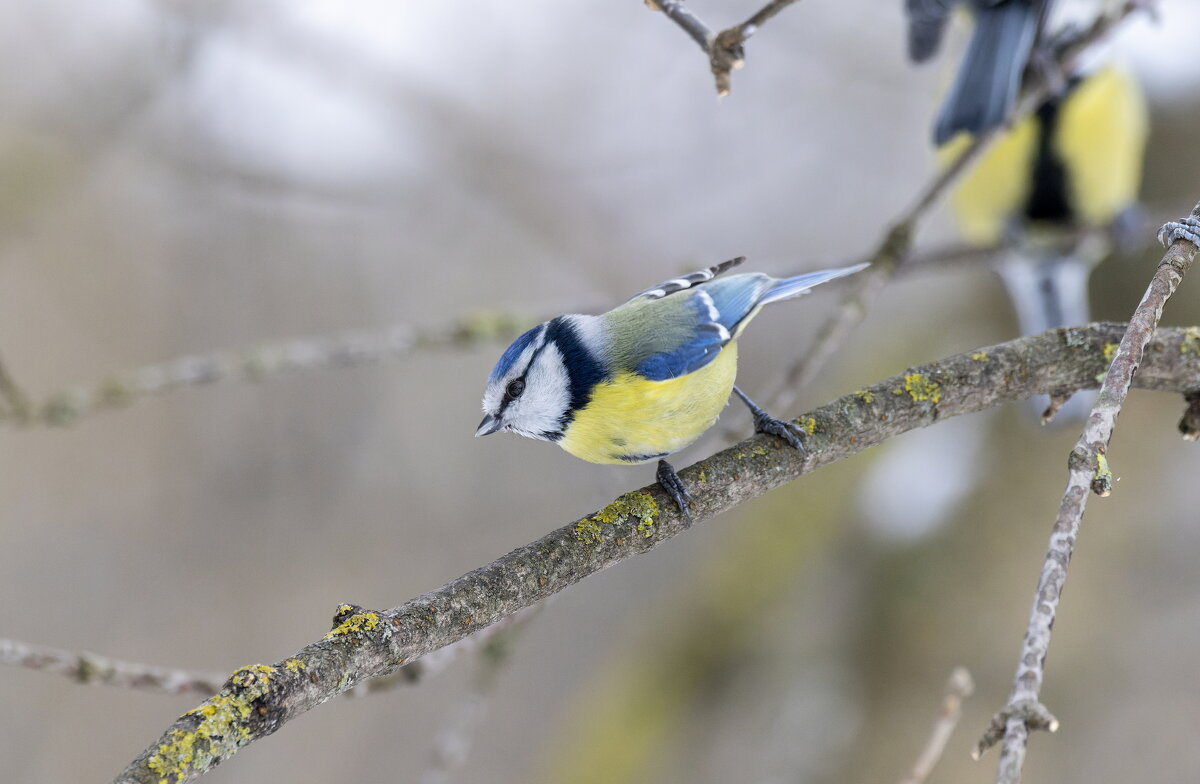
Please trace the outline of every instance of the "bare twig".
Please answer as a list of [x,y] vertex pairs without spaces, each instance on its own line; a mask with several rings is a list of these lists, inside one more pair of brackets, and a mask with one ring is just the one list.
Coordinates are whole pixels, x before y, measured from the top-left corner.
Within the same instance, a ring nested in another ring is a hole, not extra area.
[[[174,722],[115,779],[119,782],[189,781],[237,752],[243,746],[272,733],[297,716],[372,677],[386,675],[620,561],[648,551],[689,527],[657,484],[624,495],[600,511],[569,524],[438,589],[392,609],[370,612],[348,605],[340,608],[332,632],[275,665],[255,665],[237,670],[217,694]],[[1056,388],[1091,387],[1104,365],[1104,345],[1124,332],[1124,325],[1103,324],[1049,331],[915,368],[839,399],[796,421],[809,432],[807,456],[772,437],[758,435],[680,472],[691,497],[691,523],[698,524],[789,481],[913,429]],[[1181,330],[1162,329],[1154,336],[1135,382],[1139,387],[1180,392],[1200,387],[1200,359],[1179,350],[1187,335]]]
[[958,666],[951,674],[945,686],[943,699],[936,716],[934,726],[926,745],[920,754],[910,774],[901,780],[901,784],[924,784],[943,754],[947,743],[961,718],[962,702],[974,692],[974,684],[968,669]]
[[[1116,350],[1089,418],[1068,460],[1069,473],[1035,594],[1009,699],[980,740],[975,751],[976,759],[988,748],[1003,739],[997,775],[997,784],[1016,784],[1020,779],[1029,729],[1055,730],[1059,723],[1040,702],[1040,692],[1044,679],[1044,666],[1056,613],[1089,493],[1106,496],[1112,491],[1113,477],[1106,454],[1117,418],[1158,324],[1165,305],[1192,264],[1198,246],[1179,238],[1166,251]],[[1192,212],[1192,217],[1200,220],[1200,202]]]
[[0,359],[0,399],[7,404],[7,410],[0,406],[0,418],[7,417],[19,422],[26,422],[30,417],[31,406],[27,397],[9,373],[4,362]]
[[114,686],[175,695],[186,694],[207,697],[218,692],[226,676],[219,673],[195,672],[118,660],[86,652],[74,652],[7,639],[0,639],[0,664],[8,664],[61,675],[83,684]]
[[718,93],[722,96],[728,95],[731,89],[731,71],[742,68],[745,60],[744,43],[760,26],[797,0],[772,0],[745,21],[717,33],[686,7],[682,0],[645,0],[648,7],[661,11],[679,26],[698,44],[708,57]]
[[528,317],[499,313],[481,313],[465,318],[445,329],[424,330],[407,325],[397,325],[374,332],[358,332],[332,336],[297,339],[277,344],[266,344],[234,353],[216,353],[180,357],[161,364],[146,366],[88,387],[75,388],[46,396],[41,402],[34,403],[18,393],[0,366],[0,391],[12,401],[24,401],[22,408],[10,401],[13,413],[0,412],[0,418],[16,426],[67,426],[96,411],[124,408],[139,400],[184,388],[230,381],[261,381],[270,377],[303,371],[362,366],[409,354],[417,349],[467,348],[481,343],[510,339],[535,322]]
[[[996,131],[977,135],[952,163],[936,175],[901,216],[891,224],[879,246],[866,258],[873,266],[850,281],[852,288],[818,332],[808,352],[786,373],[774,394],[766,396],[773,410],[785,410],[792,404],[798,391],[807,386],[852,331],[864,318],[875,298],[902,265],[907,265],[913,237],[921,219],[996,136]],[[1052,62],[1065,71],[1083,51],[1108,35],[1115,26],[1141,7],[1139,0],[1130,0],[1112,13],[1099,15],[1087,29],[1073,32],[1052,44]],[[1014,115],[1014,122],[1030,113],[1050,95],[1052,90],[1047,69],[1031,69]]]
[[[188,694],[206,698],[218,692],[226,678],[225,674],[184,670],[115,659],[88,652],[75,652],[0,637],[0,663],[60,675],[83,684],[126,688],[171,695]],[[522,625],[537,608],[529,608],[512,615],[502,623],[493,625],[397,670],[394,674],[365,681],[344,693],[344,697],[360,697],[405,685],[414,685],[442,672],[453,662],[463,655],[492,644],[509,624]]]

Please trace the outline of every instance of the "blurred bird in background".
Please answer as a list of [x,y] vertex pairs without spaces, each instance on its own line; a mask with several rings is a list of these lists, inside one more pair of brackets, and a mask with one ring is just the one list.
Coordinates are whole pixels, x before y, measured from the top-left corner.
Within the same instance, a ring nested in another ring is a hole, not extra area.
[[602,316],[564,315],[538,325],[517,338],[502,355],[489,376],[483,398],[484,417],[475,434],[479,436],[505,430],[532,438],[555,442],[574,455],[589,462],[638,464],[658,459],[657,480],[688,517],[687,490],[664,457],[687,446],[713,425],[733,392],[752,410],[756,432],[776,435],[803,452],[802,431],[796,424],[771,417],[735,386],[738,336],[764,305],[796,297],[818,285],[861,270],[866,264],[778,279],[759,273],[716,277],[745,260],[741,257],[649,288]]
[[[1004,243],[1013,247],[995,266],[1013,301],[1022,334],[1034,334],[1055,327],[1088,323],[1088,278],[1093,267],[1113,249],[1108,237],[1116,237],[1118,244],[1131,244],[1139,222],[1136,202],[1140,184],[1147,131],[1147,112],[1141,88],[1132,75],[1117,66],[1107,66],[1087,75],[1072,76],[1061,95],[1053,96],[996,140],[961,180],[950,201],[964,240],[984,246]],[[1064,420],[1085,416],[1090,406],[1087,396],[1075,396],[1061,412]],[[971,140],[962,133],[939,151],[944,163],[952,161]],[[1103,234],[1086,229],[1111,229]]]
[[908,52],[912,62],[921,63],[933,57],[940,47],[946,26],[954,9],[961,4],[969,7],[974,18],[974,30],[953,83],[943,102],[934,126],[935,144],[944,144],[960,132],[975,134],[999,127],[1008,119],[1018,95],[1023,74],[1030,60],[1052,2],[1048,0],[905,0],[908,23]]

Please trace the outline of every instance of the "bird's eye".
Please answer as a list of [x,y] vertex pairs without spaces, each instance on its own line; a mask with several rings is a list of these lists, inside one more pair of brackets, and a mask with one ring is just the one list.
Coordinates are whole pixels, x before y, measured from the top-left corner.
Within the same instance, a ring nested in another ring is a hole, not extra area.
[[521,379],[515,379],[508,384],[506,390],[506,395],[510,398],[517,398],[522,394],[525,388],[525,382]]

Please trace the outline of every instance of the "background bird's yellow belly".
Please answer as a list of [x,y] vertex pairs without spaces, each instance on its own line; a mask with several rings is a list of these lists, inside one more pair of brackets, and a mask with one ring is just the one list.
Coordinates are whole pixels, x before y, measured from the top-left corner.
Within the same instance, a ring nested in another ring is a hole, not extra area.
[[729,399],[736,374],[737,344],[731,342],[706,366],[685,376],[665,381],[650,381],[631,373],[624,372],[597,386],[588,405],[577,412],[559,444],[578,458],[597,463],[641,463],[678,450],[690,444],[712,425]]

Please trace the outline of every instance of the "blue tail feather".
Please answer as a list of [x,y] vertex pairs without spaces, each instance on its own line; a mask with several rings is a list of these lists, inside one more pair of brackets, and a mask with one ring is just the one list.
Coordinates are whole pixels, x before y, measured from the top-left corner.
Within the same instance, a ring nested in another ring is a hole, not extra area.
[[774,281],[769,289],[765,292],[760,301],[763,305],[798,296],[823,283],[858,272],[866,268],[869,264],[857,264],[849,267],[823,270]]

